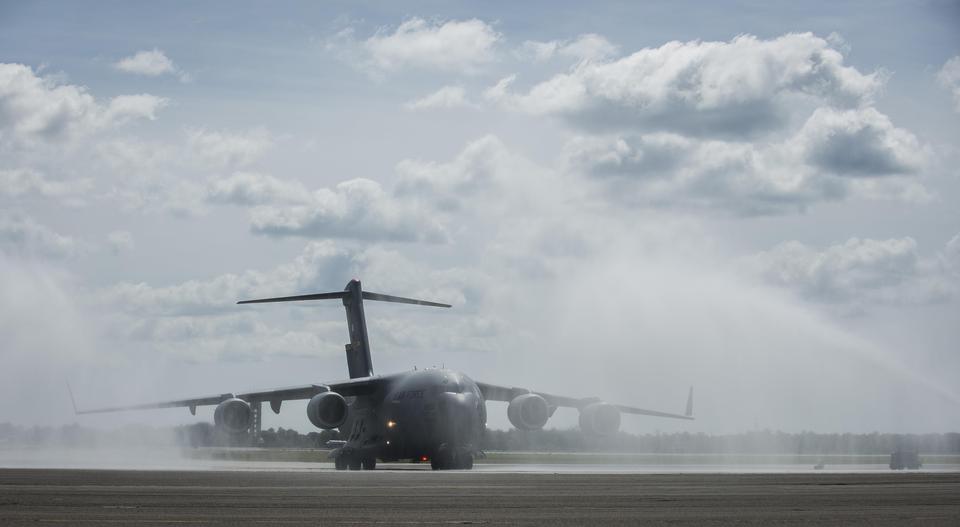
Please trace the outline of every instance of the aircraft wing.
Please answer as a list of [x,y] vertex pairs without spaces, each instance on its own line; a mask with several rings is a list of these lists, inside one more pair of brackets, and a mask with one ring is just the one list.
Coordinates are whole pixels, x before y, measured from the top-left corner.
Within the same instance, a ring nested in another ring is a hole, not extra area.
[[[544,398],[551,407],[568,407],[580,409],[594,403],[601,402],[599,398],[594,397],[586,398],[577,398],[533,391],[523,388],[502,386],[485,383],[476,382],[486,400],[501,401],[509,402],[519,395],[531,393],[538,395]],[[624,405],[613,405],[622,412],[630,414],[693,420],[693,387],[689,391],[685,414],[679,414],[645,409]]]
[[329,391],[334,391],[344,396],[354,396],[363,395],[375,392],[383,380],[383,377],[366,377],[325,384],[313,384],[281,388],[263,391],[257,391],[234,394],[230,393],[212,396],[131,405],[80,410],[74,405],[74,409],[77,414],[101,413],[132,410],[155,409],[179,407],[187,407],[194,415],[197,406],[217,405],[223,401],[236,397],[251,403],[269,401],[274,411],[278,411],[282,401],[310,399],[317,394]]

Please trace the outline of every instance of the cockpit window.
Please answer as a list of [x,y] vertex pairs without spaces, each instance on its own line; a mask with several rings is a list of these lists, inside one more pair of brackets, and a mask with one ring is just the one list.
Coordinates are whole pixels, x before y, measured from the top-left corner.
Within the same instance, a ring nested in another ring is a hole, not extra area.
[[463,392],[463,387],[461,382],[457,379],[449,379],[445,378],[442,385],[442,391],[449,393],[456,393],[458,394]]

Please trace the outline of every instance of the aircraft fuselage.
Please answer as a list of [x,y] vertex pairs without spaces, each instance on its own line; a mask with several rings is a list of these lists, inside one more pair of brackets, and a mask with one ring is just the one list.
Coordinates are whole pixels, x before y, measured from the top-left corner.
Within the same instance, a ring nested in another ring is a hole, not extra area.
[[347,442],[336,455],[345,457],[347,466],[352,460],[375,458],[388,461],[405,459],[428,460],[445,468],[468,468],[479,447],[480,439],[486,425],[486,411],[484,398],[476,383],[465,374],[445,369],[427,369],[386,376],[381,389],[373,394],[348,398],[349,416],[340,428],[341,438]]

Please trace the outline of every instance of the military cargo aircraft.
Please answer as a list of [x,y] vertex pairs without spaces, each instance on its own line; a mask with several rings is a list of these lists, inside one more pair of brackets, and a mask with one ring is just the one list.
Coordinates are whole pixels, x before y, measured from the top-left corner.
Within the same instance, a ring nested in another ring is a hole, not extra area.
[[542,428],[559,406],[579,409],[579,425],[586,434],[609,435],[619,430],[622,413],[692,420],[692,387],[688,395],[686,410],[682,415],[608,403],[595,398],[576,398],[475,381],[463,373],[444,369],[415,370],[389,375],[374,375],[363,305],[364,300],[392,302],[447,308],[451,305],[363,291],[359,280],[351,280],[343,291],[241,301],[237,304],[340,299],[345,306],[350,342],[345,345],[349,380],[244,393],[227,394],[138,405],[76,411],[81,414],[130,410],[187,407],[194,415],[198,406],[215,405],[214,420],[217,427],[231,433],[244,433],[250,429],[255,411],[252,406],[267,402],[275,413],[279,413],[284,400],[308,400],[307,417],[314,426],[326,430],[339,430],[341,437],[331,455],[338,470],[374,469],[378,460],[388,461],[407,460],[430,462],[433,469],[472,469],[486,425],[486,401],[508,401],[508,420],[518,429],[530,431]]

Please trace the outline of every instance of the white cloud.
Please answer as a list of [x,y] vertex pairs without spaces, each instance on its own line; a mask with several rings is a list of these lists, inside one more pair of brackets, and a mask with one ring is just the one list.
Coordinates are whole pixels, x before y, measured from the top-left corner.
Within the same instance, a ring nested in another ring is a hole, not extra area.
[[408,68],[430,69],[466,73],[474,73],[483,66],[495,60],[495,46],[503,37],[486,23],[477,19],[458,21],[429,21],[419,18],[411,18],[400,24],[395,31],[381,30],[361,44],[366,54],[369,66],[381,71],[390,72]]
[[67,236],[62,235],[28,217],[4,215],[0,217],[0,252],[13,256],[30,258],[51,259],[63,259],[75,256],[85,248],[85,244]]
[[123,95],[115,97],[110,100],[103,117],[105,121],[112,125],[119,124],[123,124],[132,120],[139,119],[155,120],[157,111],[166,105],[167,101],[163,98],[147,94],[139,94],[137,95]]
[[73,206],[80,206],[86,204],[86,197],[94,187],[93,180],[89,178],[85,178],[67,181],[57,181],[49,179],[42,173],[32,169],[18,169],[6,170],[0,169],[0,194],[12,197],[18,197],[33,194],[48,198],[56,199],[62,203]]
[[843,243],[820,249],[795,241],[785,242],[768,251],[757,254],[745,260],[747,268],[774,284],[795,290],[806,299],[841,305],[858,312],[876,304],[918,304],[943,301],[956,294],[960,285],[960,269],[948,256],[953,240],[946,246],[946,250],[940,258],[924,258],[918,253],[915,239],[907,238],[880,240],[852,238]]
[[254,233],[272,236],[299,236],[319,238],[353,238],[373,240],[440,242],[446,241],[447,235],[443,227],[426,212],[394,198],[385,192],[379,183],[366,179],[355,179],[340,183],[331,189],[321,189],[314,192],[306,204],[289,206],[277,205],[265,205],[254,208],[251,213],[251,228]]
[[220,168],[203,157],[186,143],[180,144],[155,141],[145,141],[134,137],[101,141],[93,148],[95,156],[93,169],[103,174],[111,176],[110,185],[100,198],[118,205],[122,210],[149,213],[167,213],[181,217],[196,216],[203,212],[205,201],[203,182],[210,170]]
[[872,108],[840,111],[820,107],[810,117],[800,132],[798,139],[803,145],[809,163],[824,171],[839,175],[859,177],[915,173],[922,167],[927,153],[916,137],[908,131],[895,127],[888,117]]
[[269,175],[246,172],[237,172],[230,176],[212,181],[208,187],[207,195],[209,201],[216,203],[242,205],[253,205],[291,203],[305,203],[310,201],[310,192],[299,182],[284,181]]
[[[339,287],[354,277],[362,277],[367,289],[389,288],[391,293],[457,303],[477,302],[489,280],[476,270],[456,269],[436,270],[431,266],[407,258],[401,253],[373,245],[361,250],[348,248],[330,240],[308,242],[296,259],[268,270],[249,270],[239,273],[222,274],[206,280],[192,280],[173,285],[157,287],[144,283],[120,283],[101,291],[98,302],[129,315],[175,317],[236,315],[237,300],[303,292],[320,292]],[[192,324],[188,319],[171,323],[169,327],[183,328]],[[173,333],[189,333],[193,330],[181,329]],[[149,328],[156,328],[158,323],[150,321]],[[234,320],[244,324],[250,321]]]
[[295,260],[265,272],[250,270],[237,274],[223,274],[208,280],[192,280],[166,287],[155,287],[145,283],[120,283],[103,291],[100,300],[104,304],[129,313],[141,315],[206,315],[222,313],[234,310],[236,301],[246,298],[276,296],[277,292],[317,290],[328,285],[332,277],[349,277],[353,256],[330,241],[310,242]]
[[594,34],[584,34],[571,41],[554,40],[550,41],[524,41],[517,51],[519,57],[537,62],[543,62],[558,56],[580,60],[593,60],[604,59],[615,56],[619,52],[619,48],[600,35]]
[[873,109],[839,110],[817,109],[796,134],[780,142],[751,142],[706,140],[665,133],[630,136],[595,136],[574,138],[564,149],[565,164],[569,170],[590,176],[609,196],[627,204],[663,207],[705,207],[731,211],[738,214],[777,214],[801,210],[818,203],[852,198],[917,202],[930,201],[930,194],[915,177],[930,157],[928,150],[908,131],[894,127],[887,117]]
[[114,67],[122,71],[149,76],[158,76],[163,74],[176,72],[176,68],[171,60],[160,50],[155,48],[151,50],[140,51],[132,56],[124,58],[115,63]]
[[408,102],[404,105],[406,109],[411,110],[443,109],[458,108],[468,108],[477,106],[468,100],[465,89],[461,86],[444,86],[437,91],[422,98]]
[[[93,150],[98,171],[114,175],[116,179],[103,198],[118,202],[124,210],[171,213],[178,216],[194,216],[205,212],[207,203],[251,204],[250,199],[267,199],[263,196],[256,198],[256,194],[273,190],[280,191],[281,182],[269,176],[235,170],[255,165],[274,144],[273,136],[266,129],[258,128],[243,130],[213,130],[201,128],[193,128],[185,130],[183,141],[178,143],[142,140],[135,137],[100,141]],[[304,190],[290,187],[281,192],[295,193]],[[233,176],[225,177],[220,174],[231,172]]]
[[[397,195],[405,198],[423,201],[440,210],[457,210],[462,208],[464,202],[473,202],[478,205],[485,202],[479,199],[484,194],[499,188],[504,178],[510,177],[511,163],[521,163],[518,159],[510,154],[503,143],[495,136],[489,135],[469,143],[455,159],[447,163],[439,163],[431,161],[409,160],[400,161],[396,167],[398,178],[396,189]],[[520,177],[513,181],[519,190]],[[517,170],[517,175],[524,173]]]
[[38,77],[29,66],[18,64],[0,64],[0,141],[28,144],[37,141],[57,141],[85,135],[136,119],[155,119],[157,111],[167,104],[167,99],[147,94],[118,96],[103,104],[94,99],[84,87],[70,84],[62,84],[50,78]]
[[[486,136],[468,144],[452,161],[445,163],[407,159],[397,163],[393,184],[386,187],[377,182],[363,178],[344,181],[333,187],[309,190],[299,182],[251,172],[238,172],[228,177],[211,179],[204,193],[207,203],[236,205],[249,207],[252,232],[265,236],[358,239],[369,241],[392,241],[442,243],[450,241],[448,225],[463,221],[463,213],[491,214],[518,205],[527,206],[539,199],[540,190],[549,176],[546,171],[507,150],[496,136]],[[514,190],[510,197],[501,195],[507,184]],[[464,210],[467,203],[471,205],[471,211]]]
[[165,356],[180,357],[192,361],[233,359],[260,360],[269,355],[315,356],[319,353],[342,355],[342,343],[346,333],[339,310],[333,309],[326,321],[304,321],[296,312],[310,304],[290,304],[271,308],[269,312],[286,309],[280,320],[265,322],[264,311],[252,306],[237,306],[235,302],[241,299],[297,293],[335,290],[352,277],[363,277],[364,289],[455,303],[464,317],[455,321],[433,319],[424,326],[410,324],[410,317],[417,313],[405,313],[402,320],[379,317],[369,321],[372,338],[377,342],[398,347],[425,346],[432,350],[489,351],[494,341],[493,329],[498,323],[497,318],[477,316],[475,311],[481,295],[490,291],[489,279],[476,271],[455,268],[438,270],[407,258],[399,253],[374,246],[359,250],[348,250],[329,241],[309,243],[293,262],[262,271],[250,270],[236,274],[224,274],[205,280],[193,280],[164,287],[156,287],[143,283],[122,283],[101,291],[96,300],[97,310],[105,314],[107,335],[131,348],[137,343]]
[[955,56],[948,60],[939,71],[937,75],[937,79],[943,87],[951,92],[954,102],[954,107],[955,111],[960,112],[960,56]]
[[883,81],[880,73],[864,74],[843,64],[843,56],[828,40],[805,33],[785,35],[768,41],[747,35],[737,37],[728,42],[670,42],[658,48],[646,48],[611,62],[588,61],[533,87],[525,94],[502,94],[501,103],[533,114],[562,116],[575,125],[592,130],[670,131],[691,135],[722,137],[748,137],[784,126],[795,105],[810,101],[852,108],[868,103]]
[[113,66],[118,70],[130,73],[154,77],[160,76],[165,74],[176,75],[184,82],[189,81],[189,75],[181,71],[166,55],[162,50],[155,48],[152,50],[143,50],[117,61]]
[[256,128],[244,131],[234,132],[210,130],[200,128],[187,130],[187,145],[193,154],[216,168],[242,167],[250,165],[274,145],[274,139],[269,132],[262,128]]

